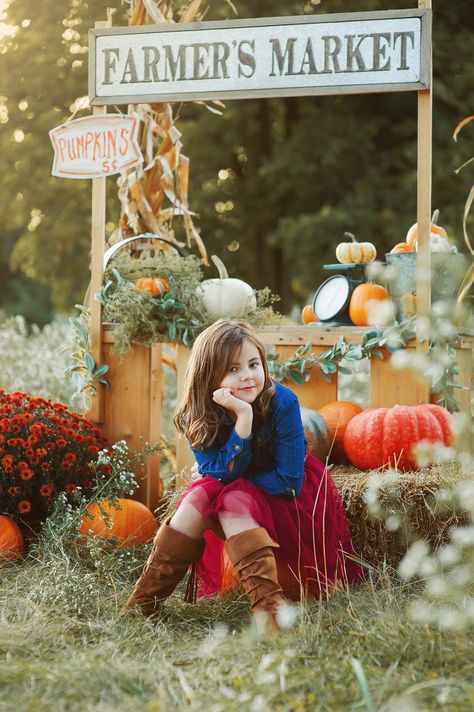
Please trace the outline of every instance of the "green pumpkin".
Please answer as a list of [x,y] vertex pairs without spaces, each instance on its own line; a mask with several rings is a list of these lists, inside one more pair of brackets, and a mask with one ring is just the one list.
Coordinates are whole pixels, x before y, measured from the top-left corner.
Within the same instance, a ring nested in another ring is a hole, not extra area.
[[308,451],[318,459],[324,463],[330,452],[332,441],[331,433],[325,419],[318,411],[300,406],[301,415],[304,431],[305,438],[307,443]]

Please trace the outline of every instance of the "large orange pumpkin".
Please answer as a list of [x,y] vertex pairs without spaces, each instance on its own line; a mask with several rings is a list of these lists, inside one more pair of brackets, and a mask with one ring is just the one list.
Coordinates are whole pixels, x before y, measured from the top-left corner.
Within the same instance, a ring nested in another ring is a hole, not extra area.
[[327,423],[331,434],[332,445],[332,449],[329,457],[330,461],[336,463],[347,462],[347,456],[344,449],[344,435],[348,424],[353,417],[359,413],[363,412],[363,408],[359,405],[350,401],[344,401],[332,401],[318,410]]
[[162,278],[141,277],[143,278],[136,279],[134,283],[137,289],[143,290],[148,292],[152,296],[160,296],[166,292],[170,292],[170,286],[167,280]]
[[21,556],[24,552],[24,543],[23,536],[20,529],[16,523],[8,517],[4,515],[0,515],[0,560],[13,560]]
[[413,446],[421,441],[438,442],[446,446],[451,446],[454,440],[453,429],[453,416],[446,409],[434,404],[422,404],[415,406],[396,406],[389,408],[376,408],[365,411],[353,417],[348,424],[344,437],[344,448],[352,464],[362,470],[375,469],[390,466],[396,467],[401,471],[415,470],[419,469],[412,452]]
[[[446,239],[448,239],[447,231],[441,226],[436,223],[439,217],[439,210],[435,210],[432,217],[432,221],[430,227],[430,233],[437,234]],[[412,252],[414,250],[414,246],[418,239],[418,223],[414,223],[408,230],[406,238],[406,242],[409,246]]]
[[349,305],[349,316],[352,322],[358,326],[364,326],[371,325],[370,310],[371,303],[378,301],[382,302],[390,299],[388,291],[380,285],[369,283],[364,283],[357,286],[354,290],[351,297]]
[[[157,530],[157,522],[151,511],[143,504],[134,500],[121,498],[117,500],[120,509],[116,508],[113,503],[107,500],[102,500],[98,503],[92,503],[86,507],[86,511],[90,516],[84,515],[79,529],[80,535],[95,535],[109,539],[115,537],[120,540],[120,547],[126,547],[146,543],[152,540]],[[106,521],[101,517],[101,508],[109,519],[112,525],[109,529]]]

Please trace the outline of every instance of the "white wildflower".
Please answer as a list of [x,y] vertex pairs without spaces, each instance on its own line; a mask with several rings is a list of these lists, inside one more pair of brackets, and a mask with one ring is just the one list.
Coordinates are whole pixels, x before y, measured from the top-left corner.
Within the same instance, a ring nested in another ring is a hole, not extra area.
[[400,576],[406,580],[408,580],[418,573],[421,563],[429,554],[429,548],[427,543],[422,540],[417,540],[410,548],[403,558],[399,565],[398,569]]
[[252,701],[250,707],[250,712],[263,712],[269,709],[267,701],[263,695],[257,695]]
[[439,576],[432,576],[427,583],[427,591],[432,597],[437,598],[441,598],[449,592],[449,584],[443,577]]
[[438,559],[441,565],[447,567],[456,564],[459,560],[460,553],[458,548],[448,545],[447,546],[440,548],[437,553]]
[[198,649],[198,655],[204,657],[211,657],[219,646],[225,641],[229,629],[223,624],[217,624],[203,641]]
[[450,535],[453,542],[463,547],[471,546],[474,545],[474,525],[463,527],[452,527],[450,530]]
[[400,518],[396,515],[391,515],[386,519],[385,524],[385,526],[388,531],[397,531],[400,527],[401,523]]
[[295,623],[299,615],[300,611],[298,606],[286,603],[279,607],[276,615],[276,619],[277,623],[280,627],[284,629],[288,629],[292,627]]

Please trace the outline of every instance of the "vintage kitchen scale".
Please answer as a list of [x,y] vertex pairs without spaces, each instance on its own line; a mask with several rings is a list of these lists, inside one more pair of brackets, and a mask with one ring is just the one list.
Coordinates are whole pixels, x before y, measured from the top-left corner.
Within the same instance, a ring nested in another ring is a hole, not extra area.
[[352,325],[349,315],[349,305],[352,294],[356,287],[366,281],[364,268],[368,265],[361,263],[353,263],[349,264],[332,264],[324,265],[323,270],[340,273],[334,274],[327,278],[318,288],[313,299],[313,311],[318,320],[326,326],[337,326]]

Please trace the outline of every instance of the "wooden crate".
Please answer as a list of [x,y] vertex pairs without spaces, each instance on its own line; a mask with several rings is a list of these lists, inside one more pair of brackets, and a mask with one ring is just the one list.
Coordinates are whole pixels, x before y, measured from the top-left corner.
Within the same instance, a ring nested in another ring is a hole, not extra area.
[[[110,387],[103,392],[103,422],[98,423],[109,445],[121,439],[136,448],[141,448],[141,439],[152,444],[160,440],[161,433],[161,416],[163,387],[162,358],[162,347],[159,343],[150,348],[135,346],[132,352],[123,357],[113,353],[114,339],[106,324],[103,331],[102,351],[104,363],[108,364],[109,370],[106,376]],[[139,479],[139,488],[134,497],[152,509],[156,507],[163,494],[163,488],[160,476],[160,455],[156,454],[147,460],[145,476]]]
[[[103,331],[103,345],[104,362],[109,365],[108,380],[111,388],[104,392],[103,417],[100,425],[109,443],[122,439],[138,448],[141,438],[152,443],[158,442],[161,434],[161,416],[163,392],[162,381],[162,348],[159,343],[150,349],[142,346],[135,346],[133,352],[122,358],[113,353],[113,338],[110,327],[105,325]],[[391,406],[397,404],[411,405],[435,399],[426,380],[416,378],[412,371],[392,368],[388,352],[383,360],[374,357],[370,361],[370,407]],[[360,343],[365,327],[325,327],[273,326],[261,328],[258,333],[267,348],[278,353],[282,359],[290,357],[297,347],[310,342],[314,354],[326,351],[342,336],[346,342]],[[318,409],[327,403],[337,399],[338,389],[337,372],[328,383],[317,369],[312,369],[310,380],[303,385],[285,382],[297,395],[302,406]],[[458,348],[459,382],[466,388],[456,394],[463,410],[470,413],[471,405],[472,352],[474,345],[474,336],[461,336]],[[163,489],[160,474],[160,457],[156,455],[148,463],[145,476],[135,497],[153,509],[158,505]],[[183,479],[189,476],[189,469],[193,461],[192,453],[185,438],[179,437],[176,443],[176,469]],[[180,344],[176,350],[177,398],[182,394],[186,367],[190,351]],[[416,345],[414,341],[407,344],[406,348],[415,352]]]

